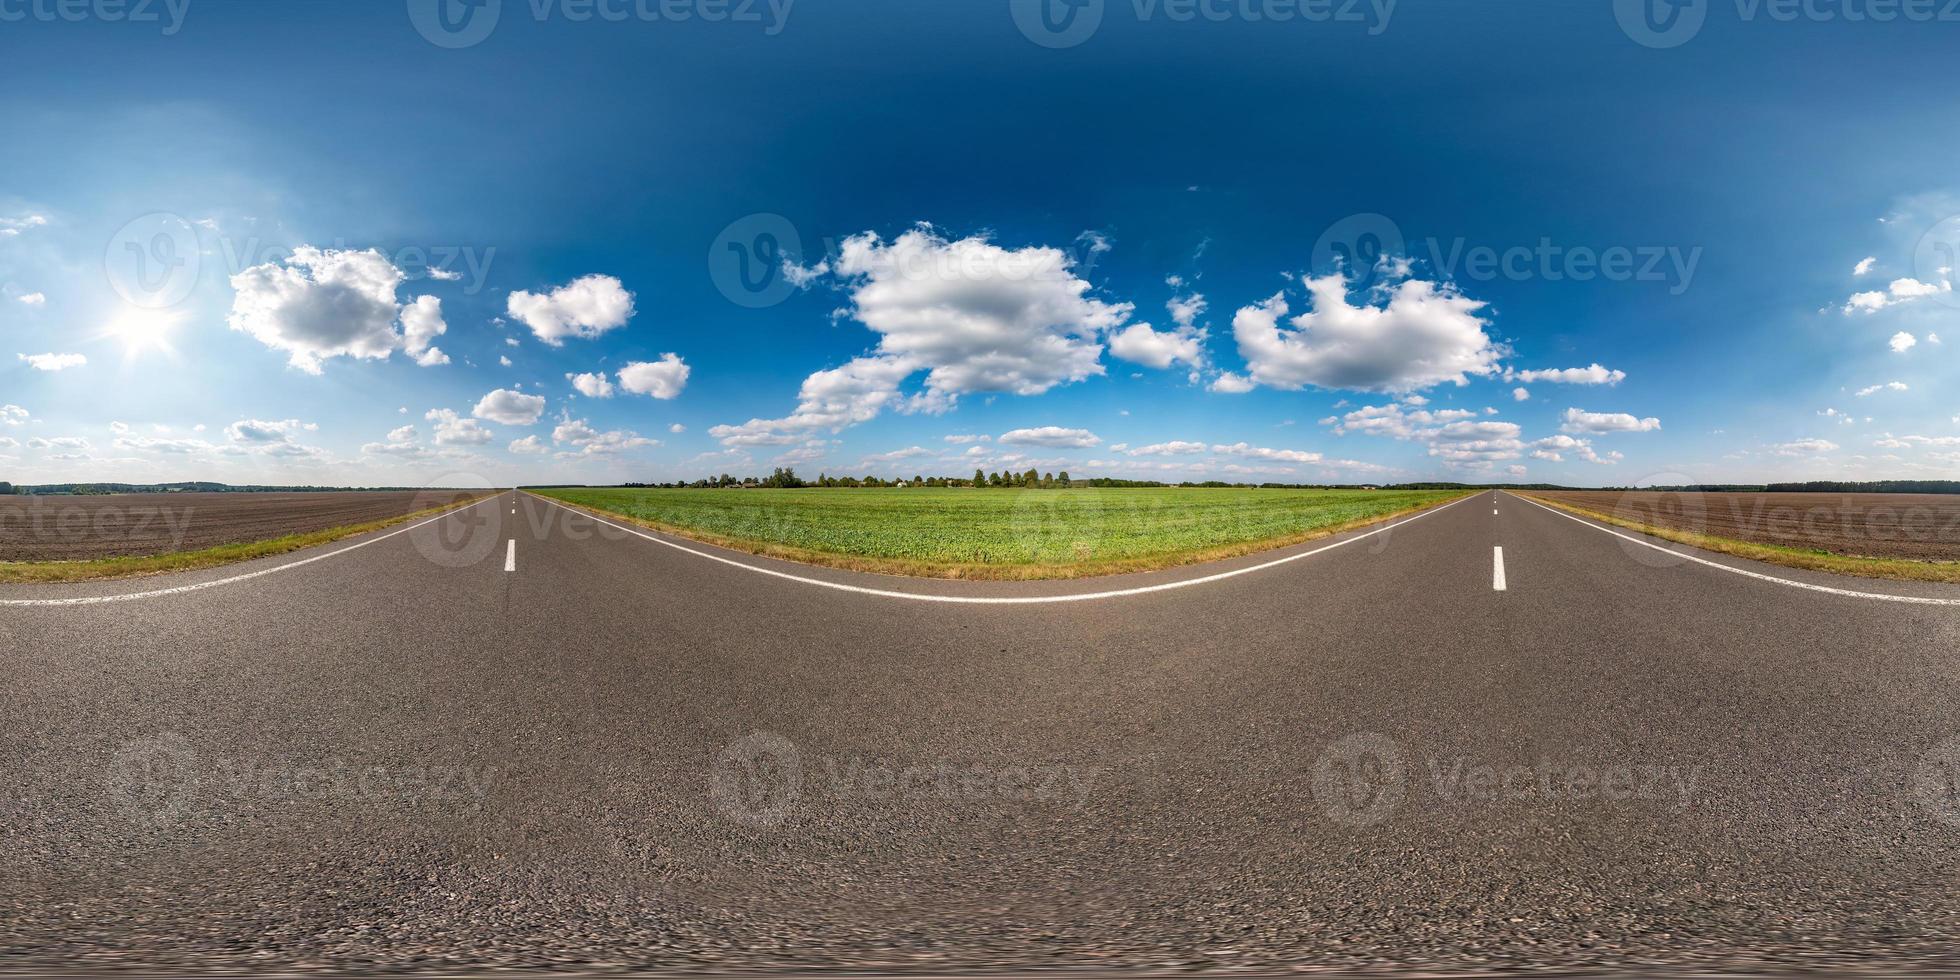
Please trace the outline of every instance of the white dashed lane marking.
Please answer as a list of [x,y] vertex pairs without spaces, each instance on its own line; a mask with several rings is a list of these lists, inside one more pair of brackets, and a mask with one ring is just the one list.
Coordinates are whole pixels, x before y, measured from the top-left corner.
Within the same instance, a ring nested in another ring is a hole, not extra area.
[[1528,498],[1519,497],[1528,503],[1557,515],[1611,535],[1624,541],[1668,554],[1678,559],[1763,581],[1785,586],[1841,596],[1901,603],[1942,606],[1960,606],[1960,598],[1920,597],[1867,592],[1820,585],[1774,576],[1709,560],[1611,529],[1599,524],[1556,509]]

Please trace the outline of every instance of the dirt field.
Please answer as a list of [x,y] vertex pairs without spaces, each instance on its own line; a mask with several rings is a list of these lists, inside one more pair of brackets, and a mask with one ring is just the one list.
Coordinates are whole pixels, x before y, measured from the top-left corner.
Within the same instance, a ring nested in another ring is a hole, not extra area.
[[478,491],[351,491],[303,493],[192,493],[85,496],[0,496],[0,562],[68,561],[158,555],[275,538],[389,519],[477,495]]
[[1848,556],[1925,561],[1960,561],[1960,495],[1567,491],[1534,491],[1529,495],[1650,525],[1755,543]]

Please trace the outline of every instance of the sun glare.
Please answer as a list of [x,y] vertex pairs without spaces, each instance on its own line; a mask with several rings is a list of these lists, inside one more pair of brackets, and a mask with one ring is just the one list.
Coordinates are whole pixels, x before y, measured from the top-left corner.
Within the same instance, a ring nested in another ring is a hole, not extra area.
[[169,351],[169,333],[181,317],[177,314],[141,309],[129,309],[120,314],[109,326],[107,332],[121,342],[127,354],[134,355],[149,351]]

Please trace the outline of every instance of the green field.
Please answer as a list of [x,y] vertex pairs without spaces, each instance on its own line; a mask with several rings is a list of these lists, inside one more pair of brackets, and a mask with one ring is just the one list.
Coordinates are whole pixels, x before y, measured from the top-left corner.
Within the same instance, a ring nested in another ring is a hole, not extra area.
[[1189,488],[1030,490],[935,488],[752,490],[559,488],[534,492],[657,528],[756,553],[869,571],[965,578],[1049,578],[1112,573],[1215,559],[1306,540],[1464,496],[1458,491],[1340,491]]

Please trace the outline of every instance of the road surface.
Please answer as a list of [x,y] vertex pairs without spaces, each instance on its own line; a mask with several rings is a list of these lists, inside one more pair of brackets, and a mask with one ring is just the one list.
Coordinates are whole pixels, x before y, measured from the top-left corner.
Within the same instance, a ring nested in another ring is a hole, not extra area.
[[1509,495],[1480,494],[1390,528],[1206,566],[1084,582],[930,583],[785,564],[617,528],[530,495],[506,494],[424,524],[247,565],[141,581],[0,589],[0,737],[8,795],[0,801],[0,969],[458,970],[491,966],[669,972],[827,968],[943,972],[1069,967],[1117,971],[1396,966],[1460,973],[1519,966],[1954,966],[1960,923],[1960,590],[1790,572],[1716,555],[1694,561]]

